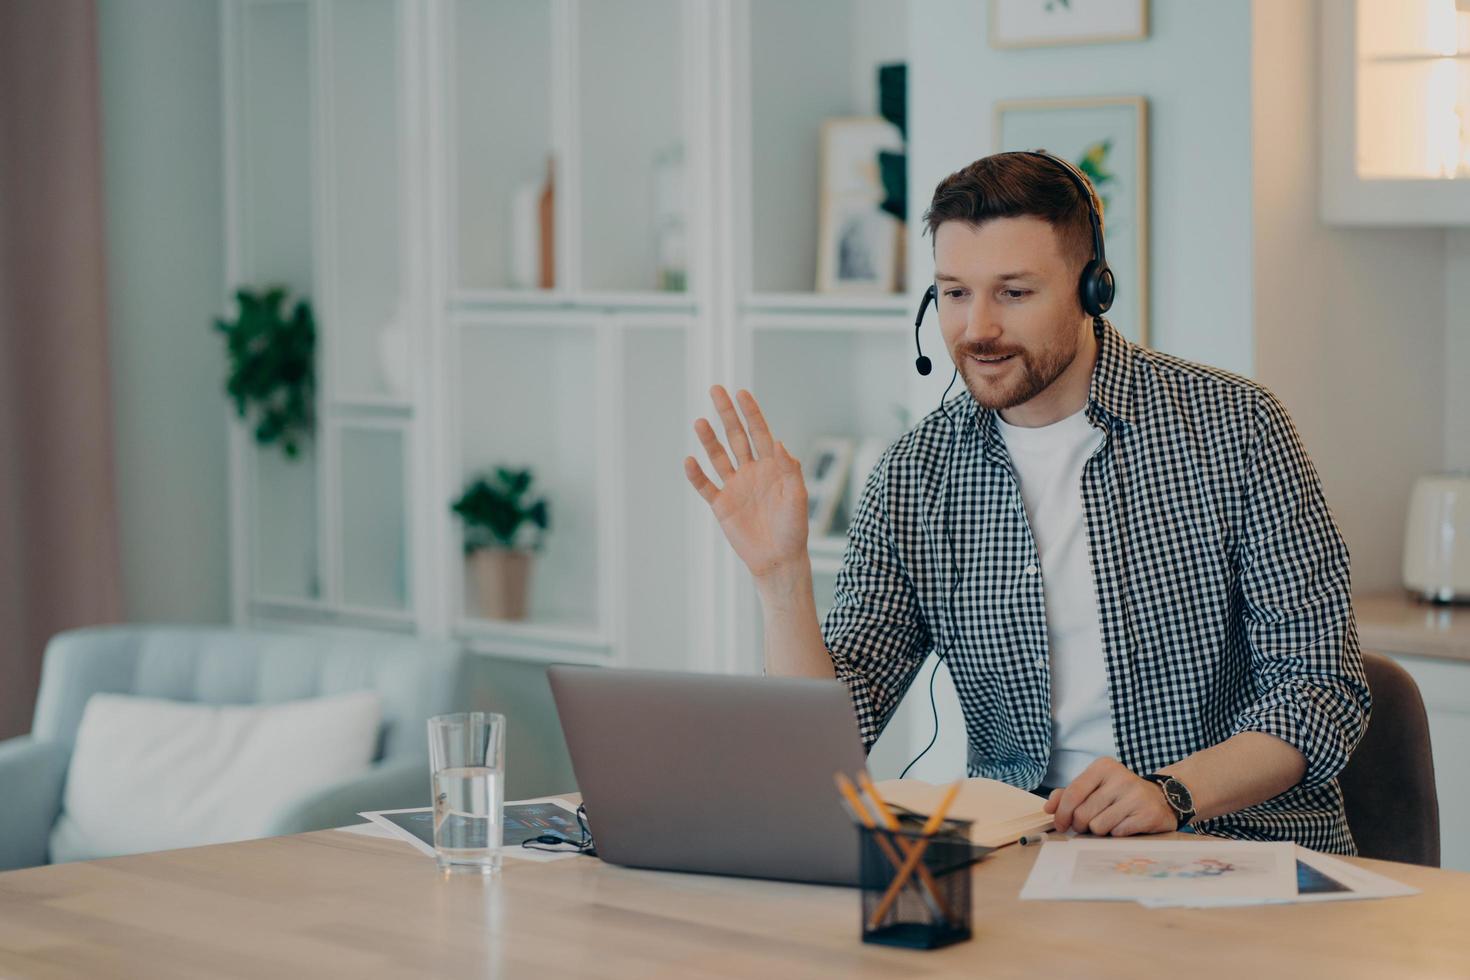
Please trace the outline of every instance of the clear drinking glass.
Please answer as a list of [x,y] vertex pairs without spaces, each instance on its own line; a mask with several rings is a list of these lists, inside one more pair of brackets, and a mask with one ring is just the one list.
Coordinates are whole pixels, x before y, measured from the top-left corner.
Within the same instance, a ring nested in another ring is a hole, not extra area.
[[440,869],[449,872],[497,873],[501,864],[505,718],[501,715],[483,711],[434,716],[428,721],[433,809],[434,842]]

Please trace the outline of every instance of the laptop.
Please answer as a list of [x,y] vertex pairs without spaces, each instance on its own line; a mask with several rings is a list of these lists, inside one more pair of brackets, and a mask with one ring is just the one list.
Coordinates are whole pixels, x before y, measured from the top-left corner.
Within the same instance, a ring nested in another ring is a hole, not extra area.
[[848,689],[836,680],[754,677],[553,665],[547,672],[599,858],[632,867],[842,885],[859,884],[859,841],[855,827],[843,809],[832,777],[837,770],[855,776],[866,764]]

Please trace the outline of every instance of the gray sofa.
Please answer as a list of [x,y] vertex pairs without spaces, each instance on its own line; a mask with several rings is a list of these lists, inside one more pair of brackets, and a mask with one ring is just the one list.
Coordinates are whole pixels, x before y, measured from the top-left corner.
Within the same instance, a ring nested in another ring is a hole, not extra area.
[[65,632],[54,637],[46,649],[32,732],[0,744],[0,870],[47,863],[49,835],[61,809],[64,781],[75,736],[88,697],[102,691],[213,704],[269,703],[369,689],[382,695],[383,722],[375,762],[368,773],[322,789],[276,815],[272,834],[289,834],[359,822],[357,811],[428,805],[429,783],[425,719],[432,715],[462,708],[455,695],[461,689],[462,651],[450,644],[355,631],[292,633],[167,626],[112,626]]

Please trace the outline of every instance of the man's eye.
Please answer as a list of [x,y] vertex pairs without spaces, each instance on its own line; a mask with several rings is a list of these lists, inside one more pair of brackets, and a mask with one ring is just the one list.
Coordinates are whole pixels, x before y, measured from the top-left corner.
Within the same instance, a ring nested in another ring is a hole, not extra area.
[[958,289],[945,291],[945,295],[952,298],[959,298],[963,291]]
[[1002,294],[1012,298],[1020,298],[1030,294],[1030,290],[1016,290],[1006,290]]

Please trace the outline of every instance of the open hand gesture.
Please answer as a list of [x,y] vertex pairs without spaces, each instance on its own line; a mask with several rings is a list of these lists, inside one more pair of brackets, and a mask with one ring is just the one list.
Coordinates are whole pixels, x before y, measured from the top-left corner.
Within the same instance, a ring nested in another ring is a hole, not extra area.
[[807,559],[808,501],[800,463],[775,441],[753,396],[745,389],[737,392],[749,435],[724,387],[716,385],[709,390],[734,457],[733,461],[705,418],[696,419],[694,429],[722,486],[716,486],[692,455],[684,459],[685,475],[694,488],[710,506],[729,542],[757,580],[794,568]]

